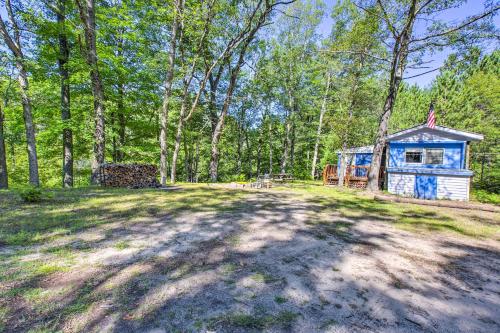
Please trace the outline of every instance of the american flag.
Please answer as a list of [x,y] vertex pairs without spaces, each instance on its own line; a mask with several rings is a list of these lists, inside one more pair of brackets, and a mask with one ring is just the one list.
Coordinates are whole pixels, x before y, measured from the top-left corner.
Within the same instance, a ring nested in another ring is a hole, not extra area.
[[429,111],[427,119],[427,127],[431,128],[435,128],[435,121],[436,121],[435,117],[434,106],[432,102],[429,109]]

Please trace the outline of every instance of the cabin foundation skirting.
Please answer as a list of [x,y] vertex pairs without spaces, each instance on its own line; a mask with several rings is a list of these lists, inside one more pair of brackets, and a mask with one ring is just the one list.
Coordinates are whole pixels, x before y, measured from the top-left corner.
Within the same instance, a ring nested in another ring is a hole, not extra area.
[[388,172],[388,180],[387,189],[389,193],[407,197],[411,197],[425,199],[441,199],[465,201],[469,201],[470,181],[470,176],[462,175],[443,175],[437,174],[433,175],[414,173],[400,173]]

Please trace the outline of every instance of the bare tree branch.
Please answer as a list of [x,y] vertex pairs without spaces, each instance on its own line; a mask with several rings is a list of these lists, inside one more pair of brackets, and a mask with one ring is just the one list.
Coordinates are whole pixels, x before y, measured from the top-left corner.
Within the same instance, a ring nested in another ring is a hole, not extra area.
[[349,50],[320,50],[320,52],[337,54],[338,53],[357,54],[363,55],[382,61],[387,62],[391,62],[387,59],[382,58],[368,53],[363,51]]
[[419,38],[413,39],[409,42],[412,43],[419,42],[428,40],[434,38],[441,37],[460,30],[486,17],[491,15],[500,9],[500,5],[498,6],[497,6],[492,9],[480,14],[472,17],[468,20],[467,21],[460,24],[459,25],[444,31],[426,36]]
[[394,38],[397,39],[399,35],[396,30],[395,26],[391,23],[388,15],[381,1],[382,0],[378,0],[377,2],[384,16],[384,20],[385,20],[387,25],[389,29],[393,35]]

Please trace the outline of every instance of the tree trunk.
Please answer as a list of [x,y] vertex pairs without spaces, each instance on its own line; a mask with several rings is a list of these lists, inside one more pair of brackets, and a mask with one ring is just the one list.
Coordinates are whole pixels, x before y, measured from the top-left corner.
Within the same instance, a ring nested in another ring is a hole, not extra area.
[[198,173],[200,149],[200,140],[196,140],[196,153],[194,167],[194,182],[197,183],[198,183]]
[[168,151],[167,140],[168,120],[169,106],[172,90],[172,86],[174,75],[174,70],[176,54],[177,38],[179,23],[179,16],[183,8],[184,0],[175,0],[176,11],[174,17],[174,21],[172,25],[172,29],[171,42],[168,62],[169,66],[167,73],[165,84],[165,89],[160,118],[160,181],[162,186],[166,185],[168,171],[167,166]]
[[[92,163],[92,175],[91,182],[94,184],[98,184],[98,172],[100,165],[104,163],[105,159],[105,117],[104,94],[102,82],[96,66],[91,72],[92,90],[94,98],[94,116],[95,120],[94,141],[94,157]],[[95,65],[97,65],[96,61]]]
[[24,66],[20,59],[16,61],[16,66],[19,72],[18,79],[21,95],[23,110],[23,114],[25,125],[28,152],[29,172],[29,183],[34,186],[39,186],[38,161],[37,157],[35,133],[35,129],[33,121],[32,112],[31,100],[29,96],[29,87],[27,74]]
[[271,117],[269,117],[268,136],[269,154],[269,174],[271,175],[273,172],[273,155],[272,136],[272,122]]
[[285,137],[283,143],[283,154],[281,163],[281,167],[280,171],[281,173],[285,173],[286,172],[287,164],[289,157],[289,148],[291,145],[291,124],[290,119],[287,119],[286,124]]
[[241,174],[242,168],[242,141],[241,130],[241,126],[242,125],[238,124],[238,128],[237,147],[237,163],[236,174],[239,175]]
[[[232,53],[240,44],[243,41],[242,51],[240,51],[240,59],[237,64],[235,69],[239,70],[241,66],[240,61],[242,62],[246,48],[259,28],[264,25],[267,17],[277,3],[265,2],[265,6],[265,10],[260,15],[256,15],[258,11],[264,3],[263,1],[259,1],[258,5],[255,7],[250,15],[250,19],[243,30],[234,38],[231,39],[225,48],[206,70],[196,93],[188,111],[186,114],[185,105],[188,97],[187,90],[189,87],[196,68],[197,58],[194,59],[191,66],[190,74],[185,76],[183,104],[184,110],[181,110],[178,126],[172,162],[172,173],[173,177],[170,182],[175,183],[175,177],[176,165],[180,146],[181,134],[183,125],[191,118],[198,105],[201,95],[204,91],[205,87],[210,75],[219,62],[229,58]],[[218,142],[221,133],[225,115],[231,101],[232,93],[228,87],[228,91],[222,112],[222,119],[216,127],[214,132],[213,139]],[[209,34],[211,19],[211,13],[205,20],[205,27],[200,40],[199,48],[207,47],[205,37]],[[217,179],[217,164],[211,162],[210,169],[211,177]],[[216,143],[214,151],[214,140],[212,140],[212,160],[218,161],[218,150]],[[252,28],[252,22],[258,19],[258,24]],[[209,12],[213,11],[213,6],[210,5]],[[231,76],[236,78],[237,74]]]
[[404,71],[406,67],[406,62],[408,54],[408,46],[412,33],[417,10],[417,0],[412,0],[407,16],[407,21],[402,31],[397,37],[394,45],[391,64],[391,69],[388,93],[383,108],[383,113],[380,119],[371,165],[368,174],[368,178],[367,189],[371,191],[379,191],[379,176],[383,151],[386,142],[385,139],[387,133],[389,121],[396,99],[399,87],[403,77]]
[[117,153],[117,161],[122,162],[125,156],[124,151],[125,142],[126,126],[125,108],[124,103],[124,86],[123,82],[120,82],[118,88],[119,99],[118,102],[118,122],[119,130],[118,128],[119,147],[120,147]]
[[184,118],[186,111],[186,102],[185,99],[182,103],[178,122],[176,135],[175,137],[174,150],[172,158],[171,173],[171,182],[173,185],[176,181],[177,162],[179,154],[182,136],[182,134],[184,123]]
[[283,143],[283,153],[280,172],[285,174],[289,157],[289,150],[291,146],[291,138],[292,124],[291,119],[293,115],[294,105],[294,99],[291,91],[289,87],[287,90],[288,94],[289,108],[288,114],[286,118],[286,122],[285,137]]
[[217,182],[218,174],[219,150],[218,146],[224,125],[224,121],[232,101],[232,98],[240,70],[244,62],[245,53],[257,30],[255,28],[247,38],[240,51],[238,61],[235,66],[230,72],[231,73],[230,80],[223,106],[222,111],[219,117],[212,136],[211,150],[210,177],[212,182]]
[[5,139],[4,136],[4,114],[2,109],[2,105],[0,103],[0,189],[7,189],[8,187],[8,175],[6,159]]
[[7,14],[13,30],[13,37],[10,35],[2,18],[0,16],[0,32],[7,46],[15,57],[15,64],[18,71],[18,80],[20,87],[21,100],[23,108],[23,115],[24,119],[27,144],[29,171],[29,183],[34,186],[39,186],[38,161],[37,157],[35,133],[35,127],[33,121],[31,101],[29,94],[29,87],[28,78],[24,62],[24,57],[21,46],[19,28],[13,12],[10,0],[6,0],[5,2]]
[[258,140],[257,155],[257,163],[256,170],[257,176],[261,174],[261,167],[262,143],[263,145],[262,138],[262,133],[260,133],[259,136]]
[[[115,122],[113,130],[113,135],[115,147],[115,154],[114,159],[118,162],[122,162],[124,158],[125,133],[126,129],[125,106],[124,99],[125,101],[125,80],[121,71],[118,74],[118,82],[117,91],[118,95],[117,106],[117,115],[114,120]],[[124,54],[124,44],[123,31],[120,31],[117,46],[117,57],[122,61]],[[115,132],[117,128],[118,134],[118,140],[116,140],[116,136]]]
[[[58,37],[59,41],[59,53],[58,64],[61,83],[60,82],[61,108],[61,117],[63,124],[67,124],[71,120],[70,105],[70,96],[69,73],[67,66],[70,52],[65,27],[65,16],[66,0],[59,0],[59,10],[56,14],[59,27],[59,33]],[[73,186],[73,137],[71,128],[65,126],[63,129],[63,145],[62,186],[68,188]]]
[[248,135],[248,130],[245,130],[245,135],[246,149],[247,155],[248,171],[247,175],[248,179],[251,179],[252,177],[252,151]]
[[319,146],[324,115],[325,115],[327,109],[326,106],[329,93],[330,89],[331,77],[331,73],[327,73],[327,82],[325,94],[322,103],[319,120],[314,150],[312,163],[311,174],[312,179],[314,180],[316,175],[316,165],[318,156]]
[[92,184],[99,184],[98,173],[100,165],[104,163],[105,159],[105,116],[104,89],[98,67],[98,59],[96,43],[95,5],[94,0],[85,0],[85,4],[80,0],[75,0],[79,10],[80,17],[84,27],[86,47],[86,60],[90,69],[89,73],[90,77],[94,102],[94,121],[95,125],[94,132],[94,138],[93,157],[91,165],[92,172],[91,179]]
[[295,122],[292,122],[291,136],[290,149],[290,173],[294,174],[293,173],[294,169],[295,153],[296,132],[296,129]]
[[184,130],[183,134],[183,138],[184,154],[184,166],[185,178],[186,182],[190,182],[190,172],[189,172],[190,156],[188,146],[188,141],[187,143],[186,134]]
[[111,111],[110,116],[110,125],[112,136],[111,145],[112,143],[112,159],[113,163],[117,163],[117,158],[118,152],[117,143],[115,134],[116,126],[116,113],[115,111]]

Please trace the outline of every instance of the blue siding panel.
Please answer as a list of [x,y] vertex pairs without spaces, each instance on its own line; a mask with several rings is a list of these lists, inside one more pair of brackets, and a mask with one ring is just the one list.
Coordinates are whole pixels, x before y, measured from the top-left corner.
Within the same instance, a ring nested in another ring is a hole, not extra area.
[[373,153],[357,153],[355,159],[355,165],[358,166],[368,166],[371,164],[372,158]]
[[437,177],[435,176],[420,175],[416,175],[415,182],[415,196],[420,199],[424,199],[433,200],[437,198]]
[[[451,169],[463,169],[464,161],[464,142],[455,141],[455,142],[392,142],[389,143],[389,167],[398,168],[403,168],[407,167],[416,168],[428,168]],[[407,164],[405,161],[405,150],[409,148],[412,149],[437,148],[443,148],[444,150],[443,164],[438,165],[430,164],[425,164],[425,160],[423,164]]]

